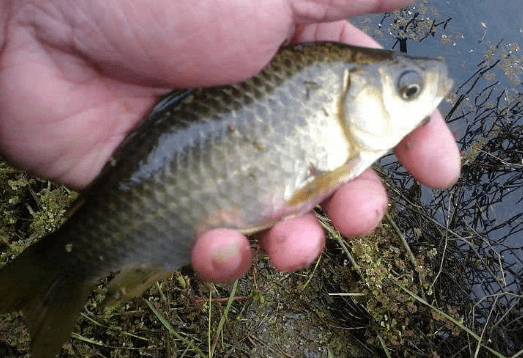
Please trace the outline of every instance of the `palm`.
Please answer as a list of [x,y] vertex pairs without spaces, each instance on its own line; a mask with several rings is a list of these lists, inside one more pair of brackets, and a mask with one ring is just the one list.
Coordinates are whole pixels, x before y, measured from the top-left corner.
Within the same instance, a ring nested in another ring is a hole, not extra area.
[[[239,81],[252,75],[265,65],[292,30],[295,22],[313,22],[331,11],[331,20],[347,16],[349,4],[332,5],[318,5],[311,13],[308,2],[256,1],[232,5],[227,1],[215,1],[199,4],[157,1],[145,2],[113,1],[79,1],[71,8],[61,8],[58,1],[36,2],[25,0],[12,5],[11,14],[12,21],[8,22],[9,39],[0,54],[0,150],[17,164],[45,176],[81,188],[90,182],[131,127],[141,118],[154,102],[155,95],[172,87],[212,85]],[[306,30],[301,38],[311,40],[321,36],[338,41],[339,31],[323,26]],[[364,12],[352,6],[354,12]]]
[[[0,28],[0,151],[13,162],[43,176],[60,181],[76,188],[83,188],[91,182],[128,132],[152,106],[157,96],[173,87],[204,86],[236,82],[251,76],[265,65],[284,41],[292,36],[292,41],[328,40],[349,42],[360,45],[376,45],[373,41],[345,22],[322,23],[374,11],[384,11],[408,4],[406,0],[347,2],[276,0],[231,2],[226,0],[193,2],[137,1],[77,1],[66,9],[56,0],[42,1],[24,0],[16,2],[0,0]],[[399,150],[398,155],[411,172],[423,183],[437,188],[453,183],[459,171],[459,157],[452,137],[440,117],[410,140],[420,139],[415,151]],[[345,235],[357,235],[372,229],[380,219],[376,208],[385,206],[386,195],[376,176],[369,173],[368,178],[350,183],[325,205],[331,217]],[[311,216],[295,228],[291,219],[271,232],[273,237],[280,235],[297,241],[284,247],[271,245],[283,240],[266,238],[265,247],[274,259],[278,254],[283,264],[280,268],[295,269],[309,262],[321,251],[322,237],[321,228],[314,234],[305,234],[315,222]],[[204,244],[193,262],[210,263],[208,245]],[[239,276],[241,270],[213,276],[210,266],[207,278],[228,279]],[[297,246],[303,246],[310,244],[303,254],[295,254]],[[248,255],[243,255],[243,266],[248,267]],[[444,168],[434,177],[434,167]],[[212,244],[218,243],[217,235],[212,235]],[[244,240],[243,248],[248,251],[248,243]]]
[[[57,36],[55,31],[50,31],[50,24],[56,27],[56,21],[45,10],[53,9],[40,9],[43,14],[22,20],[29,22],[31,33],[14,21],[10,27],[12,35],[0,58],[0,149],[15,163],[47,177],[78,187],[86,186],[99,171],[104,163],[132,126],[141,118],[154,102],[156,95],[174,86],[209,84],[238,80],[255,72],[270,58],[280,40],[270,41],[275,45],[262,56],[256,56],[259,62],[251,61],[243,68],[238,68],[238,55],[231,52],[231,46],[224,46],[223,55],[211,48],[213,31],[205,32],[198,47],[186,48],[165,36],[162,28],[153,33],[148,26],[132,26],[156,16],[155,26],[160,26],[161,19],[170,20],[168,13],[158,18],[165,6],[159,2],[156,6],[148,4],[146,9],[127,9],[129,13],[120,13],[125,3],[104,10],[102,4],[90,5],[91,18],[81,19],[83,4],[62,16],[70,21],[61,23],[65,36]],[[173,62],[173,53],[192,55],[198,55],[186,65],[179,54]],[[96,20],[103,10],[110,21],[100,23]],[[213,59],[226,62],[217,64],[218,70],[212,68]],[[259,53],[260,46],[254,42],[249,46]],[[192,29],[181,26],[185,32],[195,32],[194,22]],[[236,72],[222,70],[227,67],[234,68]],[[24,7],[17,13],[23,18]],[[230,44],[238,39],[230,38]],[[208,79],[199,83],[200,78]],[[200,24],[205,17],[195,23]]]

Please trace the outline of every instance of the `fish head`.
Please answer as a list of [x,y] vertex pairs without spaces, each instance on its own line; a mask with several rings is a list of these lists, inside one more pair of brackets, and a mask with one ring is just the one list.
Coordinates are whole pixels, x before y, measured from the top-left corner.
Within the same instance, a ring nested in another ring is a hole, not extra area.
[[392,148],[433,113],[441,101],[450,92],[454,82],[448,77],[447,68],[444,62],[439,60],[406,56],[395,53],[389,60],[377,62],[348,71],[348,76],[344,110],[344,119],[349,129],[351,140],[359,151],[371,151],[382,154]]

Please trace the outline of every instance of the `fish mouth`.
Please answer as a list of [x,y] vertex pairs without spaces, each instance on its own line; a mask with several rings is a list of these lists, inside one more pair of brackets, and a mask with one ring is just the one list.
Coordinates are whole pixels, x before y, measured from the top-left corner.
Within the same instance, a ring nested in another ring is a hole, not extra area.
[[438,88],[437,96],[444,97],[450,92],[453,87],[454,83],[453,79],[449,78],[445,76],[445,77],[440,80],[440,84]]

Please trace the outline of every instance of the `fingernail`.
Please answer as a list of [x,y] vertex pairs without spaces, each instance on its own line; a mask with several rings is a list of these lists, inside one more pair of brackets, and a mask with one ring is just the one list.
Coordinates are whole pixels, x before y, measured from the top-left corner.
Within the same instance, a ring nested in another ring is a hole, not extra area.
[[212,264],[215,269],[219,270],[223,273],[234,271],[236,269],[237,269],[240,263],[240,246],[238,242],[234,242],[229,244],[216,247],[212,252]]

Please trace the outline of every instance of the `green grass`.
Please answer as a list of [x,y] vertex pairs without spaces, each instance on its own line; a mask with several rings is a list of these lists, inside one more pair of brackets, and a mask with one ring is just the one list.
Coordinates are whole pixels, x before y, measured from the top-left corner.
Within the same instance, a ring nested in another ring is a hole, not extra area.
[[[113,307],[103,308],[99,306],[103,300],[107,280],[103,280],[91,296],[80,317],[69,342],[63,347],[59,357],[280,357],[372,357],[376,356],[398,357],[437,356],[435,337],[443,333],[451,337],[473,337],[479,347],[485,347],[480,334],[464,326],[458,308],[439,300],[430,283],[435,276],[433,268],[437,251],[429,247],[420,252],[413,252],[394,222],[394,217],[389,215],[373,234],[363,237],[345,239],[335,230],[325,215],[317,213],[328,238],[326,248],[316,263],[310,267],[295,273],[277,273],[263,253],[257,251],[250,274],[229,285],[204,283],[196,279],[189,268],[173,273],[172,277],[158,282],[142,296]],[[76,197],[76,193],[45,180],[38,179],[0,163],[1,220],[0,225],[0,263],[11,259],[39,237],[55,229],[65,217],[67,205]],[[7,357],[28,357],[29,337],[20,314],[12,313],[0,317],[0,352]]]

